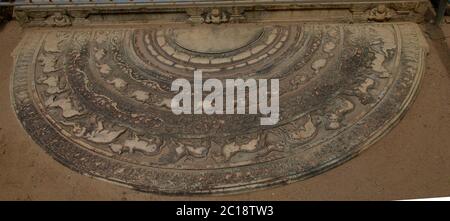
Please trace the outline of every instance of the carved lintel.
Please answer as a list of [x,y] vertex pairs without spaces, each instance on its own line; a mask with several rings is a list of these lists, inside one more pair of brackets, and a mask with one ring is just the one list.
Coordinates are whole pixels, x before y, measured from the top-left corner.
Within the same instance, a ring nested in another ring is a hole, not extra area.
[[89,14],[89,11],[79,10],[74,10],[67,13],[72,17],[77,18],[87,18]]
[[243,16],[244,10],[245,9],[237,7],[233,7],[231,10],[230,18],[230,22],[235,22],[235,23],[244,21],[245,19],[244,14]]
[[232,22],[242,22],[245,18],[243,15],[243,8],[233,7],[231,8],[196,8],[186,9],[187,13],[190,17],[189,16],[189,21],[193,23],[197,23],[218,24]]
[[205,23],[214,24],[226,23],[230,21],[230,14],[227,10],[219,8],[212,8],[212,9],[207,11],[203,14],[204,20]]
[[369,21],[373,21],[382,22],[390,20],[391,18],[397,14],[396,11],[388,7],[384,4],[379,4],[378,6],[374,8],[367,11],[367,18]]
[[416,22],[423,22],[425,19],[425,15],[427,11],[430,6],[430,2],[423,2],[421,3],[417,3],[414,10],[415,14],[414,19],[415,17]]
[[68,12],[68,15],[73,18],[72,24],[73,22],[74,26],[76,24],[80,24],[89,23],[89,20],[87,19],[90,13],[89,11],[83,10],[73,10]]
[[27,14],[30,19],[30,20],[39,21],[44,21],[48,15],[49,13],[46,11],[29,11],[31,12],[27,12]]
[[49,26],[59,27],[63,27],[72,25],[72,22],[70,17],[66,14],[64,14],[60,12],[55,12],[45,20],[45,24]]
[[202,10],[199,8],[188,8],[190,9],[186,9],[186,12],[189,16],[188,20],[193,23],[203,23],[204,20],[202,16],[203,10]]
[[29,22],[29,20],[30,20],[28,15],[27,12],[23,11],[15,11],[14,14],[15,19],[22,25],[23,25]]

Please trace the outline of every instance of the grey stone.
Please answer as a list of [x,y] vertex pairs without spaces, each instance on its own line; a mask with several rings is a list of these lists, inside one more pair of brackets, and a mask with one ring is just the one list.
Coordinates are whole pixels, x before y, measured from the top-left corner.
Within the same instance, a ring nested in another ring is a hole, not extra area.
[[[217,47],[209,43],[210,36],[190,33],[197,28],[188,25],[174,26],[141,26],[68,29],[69,28],[29,30],[15,54],[15,66],[12,84],[12,100],[18,117],[25,129],[35,141],[59,162],[78,172],[128,186],[141,191],[176,194],[224,193],[251,190],[258,188],[287,183],[311,177],[347,161],[375,142],[398,122],[414,98],[424,70],[424,58],[427,52],[427,45],[417,25],[412,23],[391,23],[356,25],[324,24],[262,23],[255,28],[255,24],[237,24],[220,26],[222,32],[233,32],[241,27],[251,31],[237,38],[217,39]],[[280,79],[280,122],[273,126],[260,126],[259,115],[174,115],[169,107],[173,94],[170,90],[171,82],[179,77],[192,79],[194,69],[205,69],[207,78],[249,78]],[[157,38],[164,38],[165,45],[190,57],[222,62],[194,63],[168,52],[159,44]],[[200,27],[208,30],[218,27],[206,23]],[[238,59],[233,58],[243,53],[249,54]],[[193,41],[191,45],[179,43]]]

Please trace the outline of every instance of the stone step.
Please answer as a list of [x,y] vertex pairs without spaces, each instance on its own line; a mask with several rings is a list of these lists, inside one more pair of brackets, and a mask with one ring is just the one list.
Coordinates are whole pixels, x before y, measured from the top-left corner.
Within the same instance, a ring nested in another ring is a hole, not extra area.
[[34,0],[32,1],[16,1],[15,12],[16,18],[23,24],[30,26],[65,26],[70,25],[105,24],[109,22],[128,22],[151,23],[159,22],[172,23],[212,23],[216,24],[225,23],[267,22],[280,21],[305,22],[363,22],[374,21],[378,22],[389,21],[405,21],[422,22],[429,3],[427,0],[358,0],[344,0],[340,1],[320,0],[277,1],[269,0],[258,1],[248,0],[224,1],[145,1],[141,0],[125,1],[87,1],[55,1]]

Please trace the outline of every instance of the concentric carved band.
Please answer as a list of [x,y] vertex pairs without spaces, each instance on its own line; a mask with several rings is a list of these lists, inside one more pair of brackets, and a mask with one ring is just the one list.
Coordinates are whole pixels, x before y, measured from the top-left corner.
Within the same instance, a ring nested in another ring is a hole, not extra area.
[[[314,175],[343,162],[358,153],[376,140],[397,122],[413,98],[421,78],[426,47],[420,31],[415,24],[396,24],[350,25],[268,25],[250,28],[227,45],[229,36],[224,35],[217,46],[206,41],[212,36],[196,36],[189,27],[155,28],[115,28],[88,30],[40,31],[27,34],[17,52],[14,75],[12,82],[12,96],[18,117],[34,140],[59,161],[77,171],[124,184],[143,191],[171,193],[200,193],[236,191],[277,184]],[[259,115],[174,115],[170,109],[170,100],[175,94],[169,90],[171,82],[180,76],[192,80],[192,70],[202,69],[206,78],[249,78],[280,79],[280,123],[270,127],[259,126]],[[246,26],[225,26],[224,31],[234,32]],[[209,26],[202,32],[212,33]],[[186,46],[190,40],[196,43]]]

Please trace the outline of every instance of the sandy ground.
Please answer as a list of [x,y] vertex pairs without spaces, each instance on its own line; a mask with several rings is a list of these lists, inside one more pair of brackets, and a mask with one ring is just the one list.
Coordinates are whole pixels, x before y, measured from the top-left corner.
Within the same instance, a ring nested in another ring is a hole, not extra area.
[[402,121],[386,136],[359,156],[338,167],[318,176],[288,185],[237,195],[193,197],[180,197],[157,195],[139,192],[78,174],[56,162],[29,138],[16,119],[10,104],[9,86],[13,63],[11,54],[25,32],[13,21],[0,27],[0,199],[5,200],[383,200],[446,196],[450,196],[450,52],[450,24],[444,24],[441,28],[431,25],[422,25],[430,46],[430,53],[427,59],[427,69],[418,97]]

